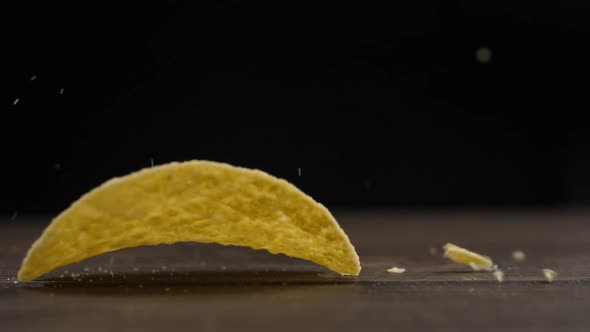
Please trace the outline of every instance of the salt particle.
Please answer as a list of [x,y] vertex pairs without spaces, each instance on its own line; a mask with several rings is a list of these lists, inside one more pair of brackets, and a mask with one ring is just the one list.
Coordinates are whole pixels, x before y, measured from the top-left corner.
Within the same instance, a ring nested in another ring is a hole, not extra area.
[[20,99],[18,98],[16,98],[13,102],[13,106],[16,106],[18,103]]

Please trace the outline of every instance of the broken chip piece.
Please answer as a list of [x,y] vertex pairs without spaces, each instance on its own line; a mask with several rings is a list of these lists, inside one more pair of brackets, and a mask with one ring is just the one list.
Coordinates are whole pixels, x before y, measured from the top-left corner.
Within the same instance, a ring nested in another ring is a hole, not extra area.
[[475,271],[480,271],[482,270],[490,272],[494,270],[494,265],[492,261],[489,257],[478,254],[450,243],[443,246],[444,252],[444,257],[448,258],[454,262],[468,265]]
[[358,275],[361,269],[358,256],[348,238],[330,212],[323,206],[291,184],[261,171],[232,166],[227,164],[207,161],[189,161],[152,167],[118,178],[111,179],[83,196],[55,218],[29,250],[18,273],[18,281],[30,281],[56,268],[107,252],[129,247],[186,242],[215,243],[250,247],[254,249],[264,249],[274,254],[280,253],[314,262],[344,275]]
[[400,274],[406,272],[406,270],[405,268],[393,267],[387,270],[387,272],[391,273]]
[[553,282],[556,276],[557,276],[557,272],[553,270],[545,268],[546,269],[542,269],[543,274],[545,278],[548,282]]
[[512,259],[520,262],[525,260],[526,259],[526,255],[523,251],[519,250],[514,250],[512,254]]

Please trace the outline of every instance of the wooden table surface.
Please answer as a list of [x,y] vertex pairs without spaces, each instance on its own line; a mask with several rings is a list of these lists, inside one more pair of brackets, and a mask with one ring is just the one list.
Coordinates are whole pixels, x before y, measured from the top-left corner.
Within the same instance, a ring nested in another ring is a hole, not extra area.
[[[342,277],[312,263],[244,248],[187,243],[127,249],[103,255],[54,271],[39,281],[28,283],[15,283],[15,274],[27,249],[49,221],[49,217],[9,220],[0,220],[0,331],[162,331],[166,329],[194,331],[324,331],[328,330],[423,331],[590,331],[590,214],[570,213],[454,213],[434,214],[371,212],[336,212],[335,215],[357,249],[364,269],[359,277]],[[455,264],[441,257],[441,245],[452,242],[491,257],[506,272],[506,280],[499,284],[490,273],[471,272],[469,268]],[[546,282],[541,271],[545,267],[560,273],[553,283]],[[524,262],[512,261],[511,253],[518,248],[528,254]],[[385,272],[392,266],[404,267],[408,272],[400,275]],[[75,281],[71,274],[80,274],[81,281]]]

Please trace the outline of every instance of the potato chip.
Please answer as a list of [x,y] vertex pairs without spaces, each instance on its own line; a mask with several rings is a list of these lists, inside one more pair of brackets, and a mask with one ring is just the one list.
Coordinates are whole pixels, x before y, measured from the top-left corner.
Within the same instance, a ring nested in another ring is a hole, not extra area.
[[280,253],[314,262],[344,275],[358,275],[361,269],[358,257],[347,236],[327,209],[291,184],[261,171],[231,166],[227,164],[207,161],[189,161],[148,168],[120,178],[111,179],[83,196],[55,218],[31,247],[18,273],[18,280],[29,281],[56,268],[107,252],[129,247],[186,242],[216,243],[264,249],[274,254]]
[[444,251],[444,256],[457,263],[465,264],[470,266],[473,270],[478,271],[482,270],[489,271],[494,271],[494,265],[492,261],[489,257],[478,254],[450,243],[448,243],[443,247]]

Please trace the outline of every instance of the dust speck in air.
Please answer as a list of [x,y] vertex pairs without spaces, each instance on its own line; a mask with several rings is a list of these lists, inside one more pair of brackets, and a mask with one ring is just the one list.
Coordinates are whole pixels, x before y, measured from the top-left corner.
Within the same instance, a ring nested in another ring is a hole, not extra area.
[[492,58],[492,52],[490,48],[484,46],[477,49],[475,55],[477,61],[482,64],[486,64],[490,62]]

